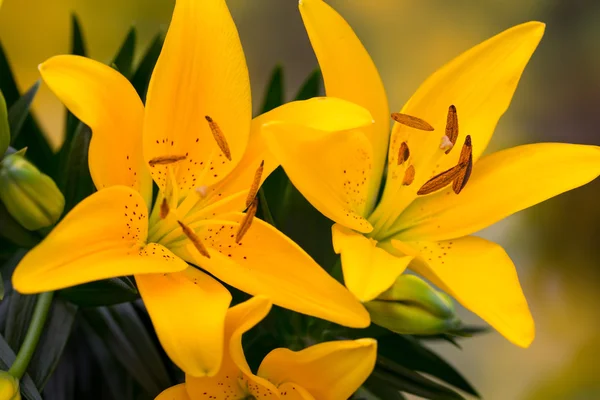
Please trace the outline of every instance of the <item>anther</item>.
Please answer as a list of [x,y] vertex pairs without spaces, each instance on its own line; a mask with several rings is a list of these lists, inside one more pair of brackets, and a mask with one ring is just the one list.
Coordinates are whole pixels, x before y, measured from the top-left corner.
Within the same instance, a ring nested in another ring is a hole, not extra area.
[[[459,134],[459,129],[457,113],[456,107],[453,105],[451,105],[448,111],[446,128],[445,133],[452,145],[455,145]],[[447,154],[451,151],[452,147],[446,149],[445,154]]]
[[258,205],[258,198],[255,198],[250,205],[246,211],[244,218],[241,223],[236,235],[235,242],[239,244],[249,229],[253,221],[253,219],[257,211]]
[[180,221],[177,221],[181,228],[182,228],[183,232],[188,238],[199,252],[199,253],[205,257],[210,258],[210,254],[200,239],[191,228]]
[[170,211],[168,203],[166,198],[163,198],[160,208],[160,217],[161,219],[165,219],[168,215]]
[[424,120],[417,117],[411,116],[406,114],[398,113],[392,113],[391,115],[392,119],[397,122],[404,125],[417,129],[425,131],[432,131],[435,129],[431,125]]
[[445,187],[457,178],[461,171],[464,166],[459,164],[435,176],[429,180],[421,187],[417,193],[419,195],[426,195],[437,191]]
[[217,123],[208,115],[204,117],[208,123],[212,133],[219,147],[226,158],[230,161],[232,160],[230,150],[227,142],[225,137]]
[[410,156],[410,151],[406,142],[402,142],[399,150],[398,157],[398,165],[402,165],[403,163],[407,161]]
[[250,206],[254,200],[257,194],[259,189],[263,171],[264,169],[264,160],[263,160],[256,171],[254,177],[253,181],[247,196],[246,203],[246,207]]
[[413,165],[410,165],[406,170],[403,179],[402,184],[406,186],[410,185],[414,181],[415,175],[415,169]]
[[459,174],[454,181],[452,186],[455,193],[458,194],[460,193],[467,183],[470,177],[472,170],[472,149],[471,136],[467,135],[465,142],[461,151],[459,161],[459,165],[464,165],[461,169]]
[[166,165],[178,162],[186,159],[186,155],[165,155],[167,156],[162,156],[156,157],[147,162],[152,167],[156,166],[157,165]]

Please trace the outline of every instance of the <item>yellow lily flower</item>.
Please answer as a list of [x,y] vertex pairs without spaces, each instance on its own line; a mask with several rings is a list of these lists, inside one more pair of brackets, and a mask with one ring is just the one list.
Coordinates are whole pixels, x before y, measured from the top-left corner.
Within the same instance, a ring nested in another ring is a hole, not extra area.
[[[160,58],[152,75],[145,108],[130,83],[115,70],[96,61],[76,56],[56,56],[39,66],[45,82],[77,117],[91,127],[93,135],[89,151],[89,168],[98,191],[76,206],[52,231],[45,240],[23,258],[12,277],[15,289],[22,293],[38,293],[117,276],[133,275],[164,349],[179,367],[192,376],[214,375],[219,369],[222,358],[224,320],[232,295],[215,278],[185,263],[189,262],[246,293],[266,296],[277,305],[355,328],[369,325],[369,313],[344,286],[335,281],[302,249],[272,226],[256,218],[256,190],[276,165],[268,156],[259,132],[263,123],[289,119],[326,132],[372,123],[372,118],[364,108],[337,99],[317,99],[287,104],[252,121],[248,72],[238,34],[224,0],[178,0]],[[158,200],[150,213],[152,178],[159,188]]]
[[180,400],[213,399],[218,400],[269,399],[295,399],[344,400],[349,398],[369,376],[374,368],[377,351],[377,342],[372,339],[346,340],[321,343],[296,352],[283,348],[274,349],[263,360],[256,375],[252,373],[243,353],[242,335],[263,319],[269,312],[272,304],[265,298],[255,297],[247,301],[233,307],[228,311],[225,326],[225,337],[226,343],[224,361],[218,374],[213,377],[196,377],[186,376],[186,382],[167,389],[158,396],[155,400]]
[[[390,135],[387,97],[375,65],[347,22],[322,0],[301,0],[299,7],[309,36],[323,73],[327,95],[352,101],[367,108],[374,117],[374,126],[324,136],[317,134],[290,135],[291,124],[271,124],[266,141],[294,184],[312,204],[335,223],[332,229],[334,250],[340,254],[346,286],[363,302],[371,301],[391,286],[397,277],[409,266],[447,292],[517,345],[527,347],[534,339],[534,323],[512,262],[501,246],[486,240],[470,235],[516,212],[595,179],[600,174],[600,148],[593,146],[547,143],[518,146],[481,158],[499,119],[508,107],[522,72],[544,33],[544,23],[531,22],[516,26],[470,49],[441,68],[423,83],[401,111],[392,115],[396,122]],[[387,152],[387,173],[382,196],[378,198]],[[314,154],[308,163],[305,154]]]

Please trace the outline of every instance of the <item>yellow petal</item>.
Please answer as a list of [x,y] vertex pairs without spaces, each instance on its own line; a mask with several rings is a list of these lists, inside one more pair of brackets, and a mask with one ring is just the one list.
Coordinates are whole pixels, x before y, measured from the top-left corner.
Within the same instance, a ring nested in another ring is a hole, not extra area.
[[209,398],[219,399],[234,398],[244,398],[252,393],[257,399],[270,398],[269,393],[277,392],[271,383],[253,375],[247,363],[243,352],[242,341],[242,335],[256,325],[267,315],[271,308],[271,303],[266,298],[255,297],[228,310],[225,325],[225,340],[226,344],[221,368],[218,374],[212,377],[205,377],[199,378],[186,375],[186,382],[188,393],[192,399]]
[[285,400],[316,400],[306,389],[299,385],[294,383],[282,383],[278,388],[281,393],[285,393]]
[[[342,116],[345,121],[336,122],[332,119],[327,131],[309,126],[292,123],[272,123],[264,127],[264,135],[270,151],[280,163],[293,183],[313,206],[330,219],[361,232],[369,232],[372,228],[365,218],[368,196],[369,181],[372,175],[372,153],[371,144],[362,131],[350,129],[357,126],[344,115],[352,116],[352,109],[358,109],[350,103],[341,103],[337,111],[333,110],[328,115]],[[361,116],[357,114],[356,124],[367,121],[366,115]]]
[[221,280],[245,292],[269,298],[275,304],[302,313],[318,317],[350,327],[366,327],[369,323],[369,314],[354,296],[336,281],[296,244],[272,226],[256,218],[239,244],[235,240],[239,222],[245,217],[238,213],[221,217],[222,221],[228,219],[231,223],[210,225],[198,233],[205,245],[209,248],[210,258],[203,257],[189,244],[171,249],[186,260],[201,267]]
[[193,267],[188,267],[185,271],[166,274],[139,274],[135,276],[138,287],[163,348],[176,365],[191,376],[213,376],[219,371],[223,355],[225,316],[231,300],[231,294],[213,278]]
[[392,239],[393,245],[405,253],[408,246],[414,249],[418,257],[409,267],[414,270],[451,295],[465,307],[481,317],[510,341],[521,347],[529,347],[535,335],[534,322],[520,285],[514,265],[504,250],[499,245],[477,237],[469,236],[449,241],[433,242],[415,242],[403,243]]
[[432,195],[417,199],[402,215],[391,229],[401,231],[396,237],[400,240],[441,240],[464,236],[480,230],[514,213],[534,205],[559,194],[585,184],[596,178],[600,173],[600,147],[553,143],[541,143],[515,147],[486,156],[474,165],[471,177],[464,189],[457,195],[449,188]]
[[74,115],[90,127],[93,133],[89,151],[89,163],[90,173],[95,184],[98,189],[116,185],[130,186],[141,193],[148,205],[150,201],[152,185],[149,173],[144,164],[141,150],[144,107],[138,95],[126,78],[110,67],[88,58],[69,55],[54,56],[39,66],[44,81]]
[[344,227],[336,223],[332,229],[334,251],[341,256],[345,285],[361,302],[369,302],[393,285],[396,279],[406,268],[412,259],[412,256],[397,257],[378,247],[376,241]]
[[152,243],[146,245],[147,227],[147,209],[143,199],[135,190],[124,186],[112,186],[95,193],[81,202],[60,222],[42,242],[28,253],[19,264],[12,277],[15,289],[22,293],[33,293],[59,289],[96,280],[141,273],[159,272],[163,273],[184,270],[188,265],[161,245]]
[[347,399],[357,390],[373,371],[377,353],[377,342],[372,339],[360,339],[352,341],[338,341],[321,343],[297,352],[282,348],[275,349],[266,356],[259,368],[258,375],[266,378],[278,386],[284,383],[291,383],[298,384],[307,391],[315,398],[321,400],[340,400]]
[[[433,176],[457,164],[461,146],[467,134],[472,136],[473,162],[482,154],[491,138],[498,121],[508,107],[523,71],[543,35],[545,25],[538,22],[529,22],[509,29],[474,47],[451,61],[428,78],[419,88],[400,112],[424,119],[435,128],[435,132],[422,132],[397,123],[393,127],[389,153],[389,169],[385,192],[374,217],[382,218],[379,213],[392,215],[383,217],[391,223],[409,202],[414,199],[419,188]],[[455,105],[458,114],[459,134],[456,146],[447,156],[445,150],[440,148],[440,141],[445,132],[449,105]],[[398,153],[401,143],[406,141],[410,150],[412,163],[417,171],[413,184],[409,186],[402,186],[405,165],[397,165]]]
[[154,400],[191,400],[187,393],[185,384],[181,384],[174,386],[165,390],[158,395]]
[[322,71],[327,95],[344,99],[360,105],[369,110],[373,117],[374,125],[361,129],[370,141],[373,149],[373,169],[368,191],[368,204],[367,209],[369,213],[377,195],[385,163],[389,134],[389,111],[386,94],[380,77],[372,60],[360,41],[345,20],[333,9],[321,0],[301,0],[298,5],[309,37]]
[[[144,124],[144,156],[146,162],[165,156],[185,156],[186,159],[175,164],[175,169],[180,196],[184,197],[190,189],[198,185],[211,185],[222,179],[235,167],[242,157],[247,144],[251,118],[251,104],[249,80],[245,59],[237,31],[226,4],[224,0],[177,0],[174,12],[162,51],[153,73],[148,91]],[[231,155],[230,161],[219,146],[209,126],[206,115],[217,123],[228,145]],[[157,165],[151,168],[152,176],[159,186],[164,189],[166,166]]]

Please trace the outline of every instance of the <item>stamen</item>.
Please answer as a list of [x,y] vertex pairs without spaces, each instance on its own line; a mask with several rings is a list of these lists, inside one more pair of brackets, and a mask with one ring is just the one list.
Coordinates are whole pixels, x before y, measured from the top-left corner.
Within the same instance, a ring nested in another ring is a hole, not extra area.
[[156,157],[147,162],[152,167],[156,166],[157,165],[166,165],[178,162],[186,159],[186,155],[165,155],[167,156],[162,156]]
[[246,211],[245,216],[241,223],[235,238],[236,243],[240,243],[246,233],[249,229],[252,223],[254,217],[257,211],[258,205],[258,198],[255,198]]
[[250,206],[254,200],[258,192],[262,175],[264,168],[264,160],[262,160],[261,163],[255,173],[253,181],[246,199],[246,207],[250,207]]
[[[446,128],[445,133],[452,145],[455,145],[459,134],[459,129],[457,113],[456,107],[453,105],[451,105],[448,111]],[[445,154],[447,154],[451,151],[452,147],[446,149]]]
[[414,181],[415,175],[415,169],[413,165],[410,165],[406,170],[403,179],[402,184],[406,186],[410,185]]
[[398,113],[392,113],[391,116],[395,121],[401,124],[417,129],[425,131],[432,131],[435,129],[431,125],[422,119],[412,116],[406,114]]
[[208,186],[204,185],[194,188],[201,198],[206,198],[206,197],[208,194]]
[[446,135],[442,136],[440,144],[440,149],[445,150],[446,150],[446,154],[452,149],[454,145]]
[[462,167],[459,174],[454,181],[452,186],[455,193],[459,194],[466,185],[470,177],[472,170],[472,147],[471,138],[468,134],[460,154],[459,163]]
[[222,152],[229,161],[233,160],[232,159],[230,150],[227,142],[225,137],[217,123],[209,116],[205,116],[205,118],[209,124],[210,128],[215,139],[218,145]]
[[164,198],[163,199],[160,208],[160,217],[161,219],[165,219],[168,215],[170,211],[166,197]]
[[201,240],[195,233],[192,229],[180,221],[177,221],[181,228],[182,228],[183,232],[193,244],[200,254],[210,259],[210,254],[204,245]]
[[421,187],[417,193],[419,195],[426,195],[437,191],[445,187],[453,181],[460,173],[464,165],[459,164],[435,176],[429,180]]
[[398,159],[398,165],[402,165],[403,163],[407,161],[410,156],[410,151],[406,142],[402,142],[399,150]]

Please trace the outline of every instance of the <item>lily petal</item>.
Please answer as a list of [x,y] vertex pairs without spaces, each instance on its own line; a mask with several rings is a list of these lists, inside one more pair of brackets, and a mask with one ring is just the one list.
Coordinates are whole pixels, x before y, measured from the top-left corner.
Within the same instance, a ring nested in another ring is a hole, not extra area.
[[144,107],[138,95],[127,79],[111,67],[87,58],[70,55],[59,55],[51,58],[39,66],[39,70],[45,82],[73,114],[92,129],[93,134],[89,150],[89,162],[90,174],[98,190],[115,185],[129,186],[140,192],[149,206],[152,184],[149,173],[143,162],[141,150]]
[[600,147],[592,146],[551,143],[541,143],[515,147],[486,156],[476,163],[469,182],[459,195],[455,195],[450,188],[416,200],[399,218],[391,229],[401,231],[395,238],[406,241],[429,240],[443,240],[468,235],[484,228],[512,214],[567,191],[586,184],[600,175]]
[[377,241],[373,240],[340,225],[336,223],[332,228],[332,234],[334,250],[337,254],[341,254],[341,259],[345,285],[361,302],[371,301],[393,285],[398,276],[406,269],[413,257],[411,256],[397,257],[377,246]]
[[173,362],[185,372],[193,376],[211,376],[217,373],[221,365],[223,352],[225,317],[232,297],[225,287],[207,274],[189,266],[187,269],[181,272],[166,274],[139,274],[135,276],[137,284],[162,346]]
[[[165,43],[151,78],[147,98],[144,125],[144,157],[146,162],[166,157],[187,157],[174,165],[181,199],[199,182],[206,185],[211,185],[222,179],[235,167],[242,157],[247,144],[251,118],[251,103],[249,77],[244,55],[236,28],[224,0],[177,0]],[[156,165],[150,168],[153,178],[161,189],[165,189],[166,165]],[[230,153],[230,160],[218,144],[207,119],[214,121],[219,127]]]
[[392,245],[406,253],[408,247],[415,249],[415,255],[420,255],[409,267],[414,270],[451,295],[464,306],[482,318],[510,341],[521,347],[529,347],[535,335],[534,322],[520,285],[514,264],[504,250],[498,245],[473,235],[449,241],[431,242],[403,242],[392,240]]
[[370,141],[373,149],[373,161],[372,178],[369,182],[367,212],[370,212],[377,196],[385,162],[389,136],[389,111],[387,99],[383,84],[376,68],[368,53],[347,22],[332,8],[321,0],[301,0],[298,5],[309,37],[323,75],[327,95],[344,99],[362,106],[369,110],[375,120],[373,125],[361,129]]
[[171,249],[189,262],[201,267],[221,280],[241,290],[256,296],[265,296],[278,305],[302,313],[325,319],[343,325],[353,327],[366,327],[369,323],[369,314],[352,294],[336,281],[296,244],[275,228],[256,217],[239,244],[235,240],[237,229],[244,216],[239,212],[219,219],[232,221],[228,224],[215,224],[198,233],[205,245],[209,248],[210,258],[203,257],[189,244]]
[[[344,123],[332,125],[329,131],[319,130],[303,125],[288,123],[275,123],[265,126],[264,135],[269,149],[283,167],[292,182],[313,206],[326,216],[336,222],[361,232],[370,232],[373,228],[365,218],[373,163],[371,144],[363,132],[354,128],[358,125]],[[351,110],[359,108],[348,103],[329,115],[352,116]],[[362,116],[354,121],[357,122],[365,121]]]
[[154,400],[191,400],[187,393],[186,388],[186,384],[181,384],[174,386],[165,390],[158,395]]
[[[420,132],[397,122],[393,128],[389,154],[389,169],[385,192],[376,213],[382,212],[390,224],[417,195],[417,191],[425,182],[438,173],[446,170],[457,164],[460,153],[460,145],[464,142],[466,134],[471,135],[473,161],[475,162],[485,150],[499,120],[509,105],[523,71],[544,33],[545,25],[538,22],[529,22],[511,28],[472,48],[450,62],[429,77],[419,88],[400,112],[424,119],[435,128],[435,133]],[[455,106],[458,114],[459,134],[456,148],[446,155],[445,150],[440,148],[440,140],[444,134],[448,110],[451,105]],[[407,142],[411,155],[411,162],[416,170],[414,184],[402,187],[403,165],[398,165],[398,153],[402,142]]]
[[12,278],[15,289],[22,293],[35,293],[59,289],[87,282],[121,276],[144,273],[164,273],[184,270],[188,265],[160,244],[151,243],[146,245],[147,227],[147,210],[144,201],[138,192],[126,186],[112,186],[95,193],[81,202],[64,218],[40,244],[26,254],[17,267]]
[[266,378],[277,386],[286,383],[293,383],[302,387],[315,398],[321,400],[340,400],[347,399],[357,390],[373,371],[377,353],[377,342],[372,339],[359,339],[357,340],[337,341],[321,343],[297,352],[282,348],[275,349],[266,356],[259,368],[258,375]]
[[192,399],[209,398],[221,399],[228,398],[245,398],[247,394],[252,394],[257,398],[264,398],[276,391],[275,387],[267,381],[252,374],[244,355],[242,344],[242,335],[256,325],[267,315],[271,308],[271,303],[266,298],[255,297],[231,308],[227,313],[225,325],[225,339],[226,345],[224,351],[223,363],[218,374],[213,377],[206,377],[200,378],[186,375],[186,382],[188,394]]

